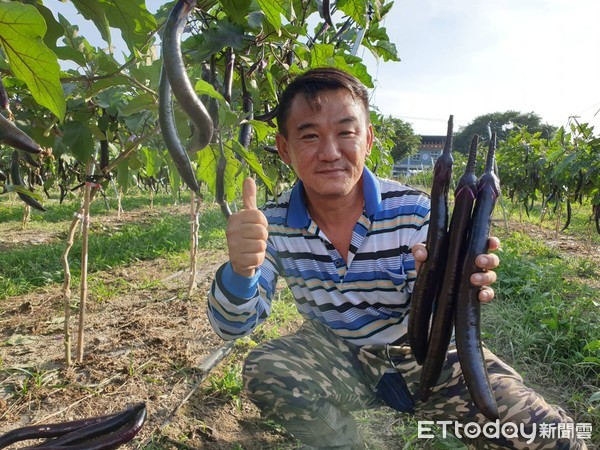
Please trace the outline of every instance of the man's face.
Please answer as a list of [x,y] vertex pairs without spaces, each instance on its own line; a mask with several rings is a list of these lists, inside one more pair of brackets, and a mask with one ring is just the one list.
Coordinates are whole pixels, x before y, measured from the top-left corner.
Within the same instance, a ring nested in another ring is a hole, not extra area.
[[297,95],[292,102],[286,126],[287,138],[279,133],[276,138],[279,154],[284,162],[291,165],[304,185],[306,192],[310,200],[331,199],[348,195],[356,186],[362,175],[365,159],[370,153],[373,141],[373,131],[362,103],[356,101],[346,89],[324,91],[319,93],[320,107],[317,111],[302,95]]

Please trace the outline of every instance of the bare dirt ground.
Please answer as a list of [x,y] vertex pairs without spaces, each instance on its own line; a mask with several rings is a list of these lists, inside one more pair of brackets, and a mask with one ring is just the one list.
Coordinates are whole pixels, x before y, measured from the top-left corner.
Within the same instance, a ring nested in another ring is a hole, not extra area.
[[[91,275],[120,292],[120,296],[101,302],[96,301],[91,289],[85,320],[83,362],[65,370],[64,310],[61,286],[54,286],[3,301],[0,310],[0,434],[25,425],[59,422],[112,413],[139,402],[146,402],[148,418],[137,438],[127,448],[170,449],[239,449],[293,448],[294,440],[278,427],[266,425],[250,402],[243,398],[237,402],[204,393],[208,372],[201,366],[225,344],[211,329],[206,318],[206,294],[213,274],[227,256],[223,251],[201,251],[198,257],[197,290],[188,298],[189,271],[185,266],[176,271],[163,260],[142,261],[131,266]],[[18,245],[32,245],[57,241],[61,233],[33,233],[15,228],[4,233],[0,244],[5,252]],[[155,215],[166,213],[162,207],[160,212],[153,210],[126,214],[121,221],[111,217],[98,218],[94,227],[120,227],[124,221],[152,220]],[[75,361],[78,324],[78,281],[74,280],[71,314],[72,354]],[[187,206],[170,209],[171,214],[183,213]],[[18,443],[8,448],[22,448],[26,443]],[[212,370],[211,374],[218,374],[222,364]],[[228,358],[236,358],[236,350]]]
[[[0,314],[0,434],[24,425],[65,421],[115,412],[135,403],[146,402],[149,417],[138,437],[125,448],[166,449],[297,449],[297,442],[282,429],[261,419],[257,410],[241,393],[239,401],[221,398],[206,392],[206,372],[199,367],[224,344],[211,330],[206,317],[206,293],[215,270],[226,258],[224,250],[200,253],[197,276],[198,288],[191,297],[187,297],[188,273],[184,266],[175,271],[164,260],[142,261],[133,265],[94,275],[108,285],[114,285],[121,294],[104,302],[95,301],[92,291],[85,321],[85,351],[82,363],[65,370],[64,341],[64,316],[61,286],[54,286],[2,302]],[[562,251],[588,255],[593,258],[600,253],[599,249],[565,235],[554,236],[552,231],[531,227],[526,232],[555,243]],[[398,417],[392,412],[364,425],[384,449],[400,448],[401,443],[391,430]],[[58,236],[28,235],[26,231],[16,231],[0,243],[5,250],[15,245],[54,241]],[[77,310],[74,304],[71,325],[75,349],[77,325]],[[104,219],[95,226],[118,227],[122,223],[114,219]],[[238,347],[228,358],[228,365],[239,361],[243,350]],[[144,219],[151,220],[153,212],[144,211]],[[219,373],[224,367],[220,364],[211,373]],[[9,448],[21,448],[23,442]]]

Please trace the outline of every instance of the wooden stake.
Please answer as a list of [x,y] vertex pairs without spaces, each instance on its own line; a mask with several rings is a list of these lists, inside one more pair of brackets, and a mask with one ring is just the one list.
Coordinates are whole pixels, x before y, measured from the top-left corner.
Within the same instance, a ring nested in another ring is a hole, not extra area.
[[70,317],[71,283],[71,274],[68,260],[68,256],[74,243],[75,232],[82,216],[83,208],[80,208],[78,212],[76,212],[70,226],[68,236],[67,245],[62,255],[61,260],[64,272],[63,293],[64,315],[65,313],[64,324],[64,337],[65,357],[66,367],[72,367],[71,348]]
[[80,292],[79,319],[77,347],[77,362],[80,363],[83,361],[84,345],[84,332],[86,305],[88,293],[87,275],[88,273],[88,257],[89,235],[91,193],[92,187],[95,187],[95,183],[87,181],[92,174],[93,170],[93,166],[90,160],[86,168],[86,181],[84,189],[83,213],[82,226],[82,256],[81,269]]
[[24,230],[27,226],[27,225],[30,221],[31,212],[31,208],[28,204],[24,204],[24,209],[21,228]]
[[190,232],[191,236],[190,243],[190,276],[188,290],[188,296],[190,297],[197,286],[196,281],[197,259],[198,242],[199,222],[199,215],[201,199],[201,196],[196,196],[194,192],[191,192],[190,211]]

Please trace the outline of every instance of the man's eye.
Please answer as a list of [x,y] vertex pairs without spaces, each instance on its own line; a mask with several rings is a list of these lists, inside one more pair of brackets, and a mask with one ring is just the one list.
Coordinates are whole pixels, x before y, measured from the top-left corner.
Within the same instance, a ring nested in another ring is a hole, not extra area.
[[313,140],[318,138],[319,137],[315,134],[304,134],[301,139],[304,140]]

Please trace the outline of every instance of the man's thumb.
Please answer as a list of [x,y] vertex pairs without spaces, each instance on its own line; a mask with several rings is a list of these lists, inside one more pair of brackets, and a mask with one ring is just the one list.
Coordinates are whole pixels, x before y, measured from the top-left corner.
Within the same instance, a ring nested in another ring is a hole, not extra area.
[[242,192],[243,206],[244,209],[257,209],[256,190],[256,185],[254,179],[249,177],[244,180],[242,188]]

